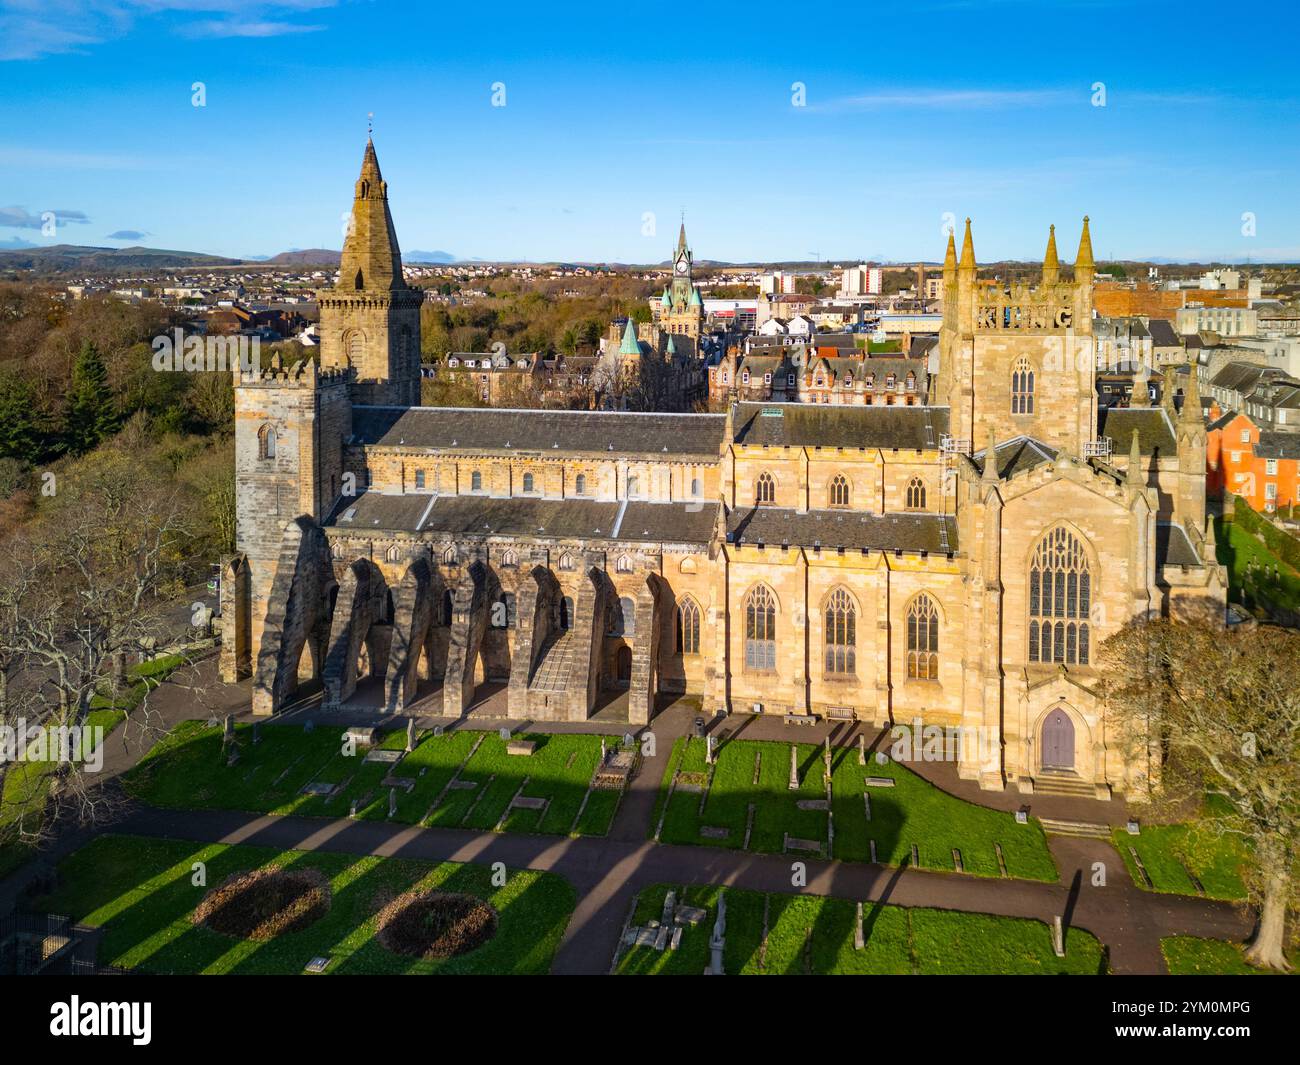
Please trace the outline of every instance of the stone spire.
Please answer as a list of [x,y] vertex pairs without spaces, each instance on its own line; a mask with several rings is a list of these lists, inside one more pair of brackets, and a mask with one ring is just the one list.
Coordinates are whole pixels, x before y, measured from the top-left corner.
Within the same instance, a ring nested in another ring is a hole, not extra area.
[[680,224],[679,236],[676,249],[679,254],[687,249],[687,242],[684,223],[684,218]]
[[976,269],[976,264],[971,227],[971,221],[968,216],[965,221],[965,230],[959,268],[962,272],[969,272],[973,273]]
[[1174,416],[1176,406],[1174,401],[1175,381],[1174,365],[1166,364],[1163,371],[1162,382],[1161,406],[1165,409],[1171,418]]
[[1089,227],[1089,216],[1084,216],[1079,246],[1075,264],[1076,281],[1080,279],[1080,275],[1086,272],[1090,279],[1095,270],[1095,265]]
[[955,243],[955,230],[950,229],[948,236],[947,248],[943,266],[943,274],[945,287],[955,284],[956,278],[957,261]]
[[1192,424],[1200,424],[1203,419],[1203,413],[1201,407],[1197,369],[1194,363],[1188,362],[1188,382],[1184,394],[1184,400],[1182,409],[1180,413],[1180,421]]
[[368,139],[359,176],[356,182],[350,223],[341,258],[338,289],[350,291],[366,291],[404,289],[400,252],[388,203],[386,182],[382,178],[373,141]]
[[1054,232],[1055,228],[1053,224],[1049,228],[1049,236],[1043,265],[1042,280],[1044,285],[1056,285],[1059,281],[1059,263]]
[[1126,480],[1129,485],[1138,486],[1142,485],[1141,470],[1141,459],[1139,435],[1138,430],[1134,429],[1131,435],[1131,439],[1128,466],[1126,472]]

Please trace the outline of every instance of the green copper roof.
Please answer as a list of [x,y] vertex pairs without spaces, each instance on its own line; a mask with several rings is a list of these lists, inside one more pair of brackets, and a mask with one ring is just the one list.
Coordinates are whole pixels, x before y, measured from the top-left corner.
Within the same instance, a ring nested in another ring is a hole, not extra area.
[[666,349],[666,354],[671,355],[675,355],[677,350],[675,344],[673,336],[670,334],[668,338]]
[[666,286],[662,295],[661,306],[666,309],[671,307],[672,303],[669,288]]
[[641,350],[637,336],[635,322],[629,317],[624,333],[621,345],[619,350],[620,354],[641,355]]
[[702,300],[698,289],[692,289],[691,306],[702,306]]

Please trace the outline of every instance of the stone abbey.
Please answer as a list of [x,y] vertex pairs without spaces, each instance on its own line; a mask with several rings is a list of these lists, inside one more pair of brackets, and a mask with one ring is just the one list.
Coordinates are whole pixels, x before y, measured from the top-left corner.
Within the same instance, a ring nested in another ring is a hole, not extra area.
[[[1061,279],[1053,232],[1037,286],[979,280],[969,221],[959,253],[951,235],[943,271],[944,319],[925,402],[911,405],[730,404],[723,415],[418,407],[421,292],[407,286],[374,145],[367,144],[336,289],[321,298],[321,362],[240,370],[236,376],[237,554],[227,560],[222,584],[223,675],[252,678],[254,712],[274,715],[292,702],[301,683],[319,682],[326,707],[348,703],[453,719],[474,711],[537,721],[583,721],[603,709],[639,726],[676,693],[697,696],[705,711],[826,716],[966,728],[997,737],[990,757],[963,753],[959,772],[987,788],[1064,789],[1100,797],[1143,790],[1158,752],[1126,750],[1109,729],[1095,664],[1101,642],[1137,615],[1223,608],[1226,586],[1205,512],[1205,431],[1193,373],[1183,404],[1098,411],[1092,326],[1093,255],[1086,217],[1071,280]],[[685,281],[664,296],[672,325],[697,321]]]

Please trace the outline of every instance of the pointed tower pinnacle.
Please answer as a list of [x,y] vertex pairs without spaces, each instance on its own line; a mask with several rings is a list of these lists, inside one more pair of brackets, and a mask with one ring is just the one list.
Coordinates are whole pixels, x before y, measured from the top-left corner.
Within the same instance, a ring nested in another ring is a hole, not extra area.
[[338,289],[352,291],[368,291],[406,288],[402,273],[400,252],[388,204],[386,183],[382,177],[372,139],[368,138],[359,175],[355,185],[354,198],[350,221],[341,258]]
[[957,260],[955,244],[955,229],[949,229],[947,247],[943,267],[943,274],[945,287],[955,283]]
[[1126,481],[1129,485],[1138,486],[1142,485],[1141,470],[1141,455],[1138,429],[1133,429],[1131,439],[1128,466],[1126,472]]
[[968,216],[965,221],[965,230],[959,266],[960,270],[974,272],[976,268],[976,261],[973,249],[973,241],[971,227],[971,221]]
[[679,253],[687,249],[687,242],[684,223],[684,217],[680,225],[678,242],[677,243],[677,250]]
[[634,320],[630,316],[627,321],[619,351],[619,355],[629,355],[638,356],[642,354]]
[[1053,224],[1049,228],[1049,236],[1043,265],[1042,280],[1044,285],[1056,285],[1059,280],[1059,263],[1054,232],[1055,228]]
[[1203,413],[1201,407],[1197,369],[1193,363],[1188,362],[1188,381],[1184,394],[1184,400],[1180,415],[1180,421],[1190,424],[1200,424],[1203,419]]
[[1076,281],[1081,273],[1086,272],[1090,277],[1095,270],[1095,265],[1089,227],[1089,218],[1085,215],[1083,219],[1083,224],[1078,251],[1076,258],[1075,267]]
[[982,473],[982,480],[986,482],[996,482],[999,478],[996,451],[996,436],[994,427],[991,422],[988,427],[987,438],[987,444],[984,457],[984,465]]
[[1174,366],[1166,363],[1162,376],[1161,405],[1172,419],[1175,412],[1175,404],[1174,400],[1175,384]]

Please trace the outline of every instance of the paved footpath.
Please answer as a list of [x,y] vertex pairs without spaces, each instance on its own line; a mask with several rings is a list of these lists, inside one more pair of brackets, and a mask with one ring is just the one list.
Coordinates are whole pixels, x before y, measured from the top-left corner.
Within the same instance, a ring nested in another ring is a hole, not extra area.
[[[673,740],[688,728],[695,711],[680,705],[654,719],[658,753],[633,780],[607,837],[568,838],[418,827],[376,821],[260,815],[232,811],[164,810],[138,805],[123,812],[111,831],[198,841],[442,861],[503,862],[509,867],[551,871],[566,878],[578,893],[578,904],[559,949],[553,971],[565,974],[608,973],[621,931],[637,893],[650,884],[716,884],[791,894],[791,857],[712,848],[659,844],[647,840],[659,782]],[[803,858],[808,877],[803,893],[866,901],[1035,918],[1050,923],[1055,916],[1095,934],[1108,949],[1114,973],[1164,973],[1159,938],[1176,933],[1242,941],[1251,931],[1251,920],[1241,908],[1217,901],[1147,892],[1133,884],[1117,851],[1106,840],[1051,836],[1048,841],[1062,878],[1056,884]],[[204,685],[201,693],[168,683],[149,702],[155,724],[165,729],[186,718],[247,710],[245,686]],[[114,777],[139,760],[157,738],[158,732],[137,730],[109,738],[105,774]],[[718,721],[709,726],[753,738],[819,742],[834,725],[783,730],[775,721],[742,722],[740,729]],[[1052,816],[1091,814],[1090,821],[1122,819],[1123,805],[1063,800],[1069,811],[1034,799],[1034,810]],[[58,861],[107,826],[63,832],[48,849],[47,860]],[[26,877],[22,871],[0,884],[0,913],[13,904]],[[1024,799],[1013,794],[977,793],[988,805],[1015,809]],[[970,800],[965,782],[937,778],[929,766],[916,766],[940,786]],[[1104,865],[1106,886],[1094,886],[1096,862]],[[617,733],[623,726],[594,724],[590,730]],[[211,661],[200,665],[200,676],[215,670]],[[504,721],[484,721],[483,727],[499,727]]]

